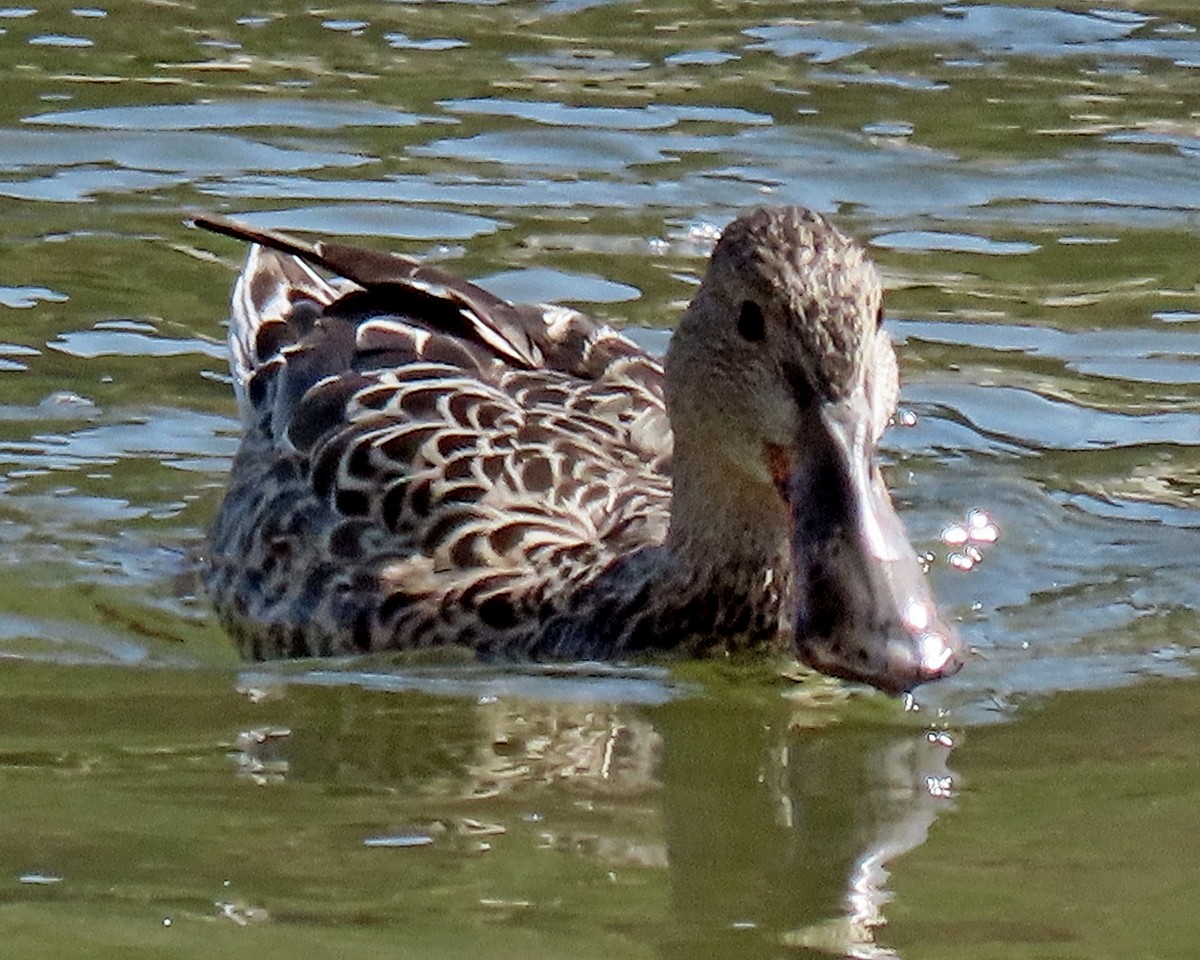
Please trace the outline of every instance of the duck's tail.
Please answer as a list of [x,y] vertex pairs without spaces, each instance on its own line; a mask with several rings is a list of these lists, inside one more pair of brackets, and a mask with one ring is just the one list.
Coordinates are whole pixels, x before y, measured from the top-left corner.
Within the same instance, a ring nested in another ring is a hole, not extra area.
[[210,216],[198,215],[192,219],[196,226],[251,242],[247,259],[234,287],[228,338],[230,349],[230,365],[238,404],[244,420],[248,422],[254,417],[249,386],[256,372],[280,356],[284,349],[300,340],[326,306],[344,292],[316,273],[304,260],[318,258],[312,247],[290,236]]

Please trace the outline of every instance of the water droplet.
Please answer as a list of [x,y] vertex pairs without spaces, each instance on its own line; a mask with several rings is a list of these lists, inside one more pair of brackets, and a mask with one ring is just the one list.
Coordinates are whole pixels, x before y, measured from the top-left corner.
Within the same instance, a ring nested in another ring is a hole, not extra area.
[[969,535],[967,529],[961,524],[954,524],[943,529],[941,536],[943,543],[950,545],[960,545],[966,543]]
[[987,513],[981,510],[973,510],[968,513],[967,522],[968,533],[971,541],[977,543],[995,543],[999,537],[999,531],[998,527]]
[[948,556],[948,563],[956,569],[964,571],[971,571],[975,566],[977,562],[965,553],[953,553]]

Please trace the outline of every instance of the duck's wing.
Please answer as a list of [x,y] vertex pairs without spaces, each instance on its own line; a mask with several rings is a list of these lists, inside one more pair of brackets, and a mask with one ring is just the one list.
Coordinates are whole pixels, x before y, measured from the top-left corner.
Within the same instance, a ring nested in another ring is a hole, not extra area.
[[[662,398],[662,366],[621,334],[570,309],[509,303],[446,272],[403,257],[324,242],[309,244],[285,235],[201,216],[196,224],[254,243],[235,290],[230,335],[233,368],[247,429],[212,537],[212,570],[228,618],[295,619],[311,621],[303,642],[315,653],[348,617],[338,597],[354,597],[355,647],[404,644],[406,637],[500,648],[538,618],[529,608],[551,603],[558,587],[633,549],[660,541],[665,534],[672,439]],[[260,654],[303,652],[303,645],[261,648],[252,628],[245,628]]]
[[[324,240],[309,243],[293,236],[211,215],[195,215],[193,224],[255,245],[235,289],[230,337],[232,371],[244,414],[250,414],[250,384],[258,373],[299,349],[327,354],[330,364],[314,363],[324,374],[345,363],[358,369],[369,356],[382,363],[390,353],[398,366],[406,359],[446,359],[457,364],[471,357],[467,367],[564,374],[577,382],[582,399],[606,398],[602,406],[615,418],[632,424],[627,442],[655,461],[669,456],[671,440],[663,399],[662,365],[628,338],[576,310],[556,305],[511,303],[451,273],[405,256]],[[337,301],[336,313],[354,329],[338,329],[326,320],[316,332],[316,321]],[[641,411],[631,419],[618,411],[622,395]],[[290,364],[308,367],[314,360],[290,356]],[[330,283],[312,268],[325,269],[337,279]]]

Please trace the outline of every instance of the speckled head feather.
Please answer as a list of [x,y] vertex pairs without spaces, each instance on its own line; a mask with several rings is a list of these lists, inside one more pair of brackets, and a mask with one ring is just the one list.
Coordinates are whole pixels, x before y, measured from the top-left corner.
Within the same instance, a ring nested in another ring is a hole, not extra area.
[[708,274],[709,283],[736,290],[735,277],[742,277],[759,287],[762,301],[777,304],[784,337],[793,338],[809,384],[820,396],[830,400],[845,396],[861,383],[872,356],[867,347],[875,338],[881,318],[881,286],[878,272],[859,245],[821,215],[801,207],[762,208],[734,221],[722,235],[713,254]]
[[[798,207],[754,210],[725,230],[663,366],[618,332],[562,307],[512,304],[446,272],[403,256],[296,238],[204,216],[196,224],[254,244],[234,292],[230,337],[233,375],[246,430],[212,534],[207,584],[222,620],[247,656],[263,659],[456,644],[488,657],[621,658],[659,649],[698,655],[749,649],[792,650],[824,670],[896,690],[949,672],[958,665],[951,638],[922,652],[891,595],[854,586],[881,564],[917,565],[912,550],[857,536],[862,513],[881,509],[890,534],[890,499],[872,488],[874,444],[895,403],[895,360],[889,341],[878,329],[879,280],[858,245],[819,216]],[[837,438],[847,417],[865,440],[843,456]]]

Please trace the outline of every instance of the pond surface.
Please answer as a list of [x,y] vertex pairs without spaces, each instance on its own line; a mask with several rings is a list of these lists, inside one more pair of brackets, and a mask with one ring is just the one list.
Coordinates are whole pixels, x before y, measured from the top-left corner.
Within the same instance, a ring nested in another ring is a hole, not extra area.
[[[103,5],[0,8],[0,763],[0,915],[15,956],[317,956],[1041,958],[1194,957],[1197,942],[1200,682],[1194,675],[1200,636],[1200,15],[1189,2],[938,4],[899,0],[743,4],[507,3],[163,3],[114,0]],[[190,211],[219,211],[266,225],[347,235],[435,260],[509,297],[573,302],[661,350],[721,224],[760,202],[803,203],[830,214],[865,242],[887,278],[889,323],[901,353],[904,410],[885,441],[891,484],[941,598],[977,654],[959,677],[918,694],[916,709],[828,682],[786,685],[744,669],[508,670],[370,662],[256,668],[239,664],[198,593],[196,557],[238,438],[221,325],[241,248],[185,226]],[[972,523],[997,526],[1000,539],[971,538]]]

